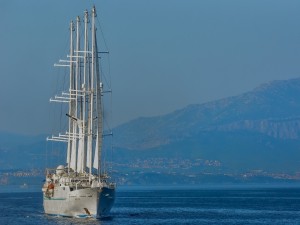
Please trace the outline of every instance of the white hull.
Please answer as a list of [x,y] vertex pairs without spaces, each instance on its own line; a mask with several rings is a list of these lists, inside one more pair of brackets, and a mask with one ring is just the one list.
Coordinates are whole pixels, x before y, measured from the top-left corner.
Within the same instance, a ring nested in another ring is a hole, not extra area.
[[47,197],[44,193],[44,209],[46,214],[53,215],[57,215],[71,217],[93,217],[98,218],[105,215],[109,212],[113,205],[115,197],[115,189],[113,188],[102,187],[102,188],[97,187],[91,188],[87,188],[71,191],[68,186],[63,187],[58,187],[54,189],[53,197]]

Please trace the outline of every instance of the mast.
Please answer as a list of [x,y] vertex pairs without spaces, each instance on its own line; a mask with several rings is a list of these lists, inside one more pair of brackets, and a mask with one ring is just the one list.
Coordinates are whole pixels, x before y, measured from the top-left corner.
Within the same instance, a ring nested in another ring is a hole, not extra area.
[[92,49],[91,54],[92,62],[92,68],[90,76],[90,105],[89,110],[90,108],[89,115],[89,119],[90,117],[89,124],[89,134],[88,139],[89,147],[88,151],[89,151],[88,157],[89,155],[88,164],[90,177],[91,177],[92,171],[92,152],[93,132],[93,117],[94,89],[94,83],[95,63],[95,29],[96,31],[95,24],[96,11],[95,6],[94,6],[92,10],[92,26],[91,30],[92,34]]
[[[78,82],[80,78],[80,58],[79,54],[80,46],[80,18],[81,17],[77,16],[76,23],[76,57],[76,62],[75,75],[74,88],[72,92],[74,94],[71,96],[75,96],[75,101],[74,99],[75,104],[74,109],[74,118],[77,118],[78,116],[78,97],[79,93],[77,92],[81,89],[78,86]],[[73,134],[72,132],[73,138],[73,149],[74,153],[72,154],[73,160],[72,158],[74,172],[75,171],[77,171],[77,160],[76,162],[77,156],[77,128],[78,124],[80,126],[77,121],[73,119],[73,124],[74,122],[73,129]]]
[[83,137],[83,144],[82,171],[83,172],[85,171],[86,163],[86,118],[86,106],[87,94],[86,96],[87,90],[87,78],[88,66],[87,68],[88,62],[88,12],[89,11],[85,10],[84,15],[84,67],[83,82],[82,86],[83,90],[83,102],[82,115]]
[[91,13],[91,24],[89,27],[89,14],[87,10],[84,11],[83,27],[84,33],[83,41],[81,44],[80,31],[81,28],[79,16],[76,20],[76,36],[72,36],[75,29],[73,21],[70,24],[70,52],[68,56],[71,60],[60,60],[63,64],[55,64],[55,66],[60,66],[69,67],[70,71],[69,84],[69,93],[62,92],[62,96],[56,96],[50,99],[51,102],[63,102],[68,103],[69,107],[67,115],[68,117],[68,131],[64,134],[60,134],[56,137],[47,138],[47,140],[67,142],[67,163],[68,173],[71,169],[81,174],[87,174],[91,180],[93,168],[97,169],[99,182],[102,171],[101,167],[101,154],[103,142],[103,123],[102,94],[108,91],[103,92],[103,85],[100,70],[99,53],[109,53],[107,52],[99,52],[97,43],[96,24],[95,24],[97,15],[95,6],[93,6]]
[[[70,78],[69,91],[70,97],[71,99],[72,97],[71,92],[74,80],[73,67],[73,63],[72,59],[73,53],[73,37],[74,25],[73,21],[71,21],[70,26],[70,59],[71,57],[70,64]],[[69,130],[68,139],[67,158],[68,172],[70,172],[70,166],[72,150],[73,151],[76,149],[72,149],[72,144],[71,133],[73,130],[73,122],[71,118],[69,118]],[[70,99],[69,104],[69,115],[73,115],[73,104],[74,102]]]
[[[95,163],[94,168],[95,166],[98,172],[98,179],[100,182],[101,170],[101,151],[102,147],[103,131],[103,126],[102,99],[102,90],[103,86],[100,75],[99,61],[98,52],[98,48],[96,40],[96,34],[95,21],[92,23],[94,24],[93,35],[93,48],[94,46],[93,52],[94,56],[93,58],[94,60],[95,70],[96,90],[96,102],[97,122],[97,128],[96,132],[97,132],[96,136],[97,136],[96,140],[95,159]],[[93,19],[95,19],[96,15],[96,10],[94,5],[92,12],[93,10]]]

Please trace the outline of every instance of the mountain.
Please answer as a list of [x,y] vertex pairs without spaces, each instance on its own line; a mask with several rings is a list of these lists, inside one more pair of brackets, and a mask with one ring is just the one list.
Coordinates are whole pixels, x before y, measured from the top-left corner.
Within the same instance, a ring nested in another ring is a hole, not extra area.
[[[133,173],[138,174],[145,171],[158,173],[162,172],[170,174],[174,172],[190,174],[211,173],[218,174],[232,174],[250,171],[266,171],[270,173],[293,173],[300,172],[300,78],[296,79],[275,81],[264,84],[247,93],[202,104],[195,104],[162,116],[135,119],[119,126],[114,129],[114,140],[115,146],[113,162],[119,172],[131,171]],[[0,169],[33,168],[43,168],[47,165],[53,166],[64,163],[65,147],[59,143],[45,142],[46,134],[34,137],[2,133],[0,135]]]
[[251,169],[260,169],[272,171],[300,171],[300,78],[295,79],[273,81],[262,85],[247,93],[202,104],[191,105],[166,115],[146,118],[139,118],[117,127],[114,131],[114,138],[115,144],[120,153],[126,152],[129,157],[148,157],[152,155],[159,157],[174,157],[211,159],[220,161],[224,167],[232,170]]

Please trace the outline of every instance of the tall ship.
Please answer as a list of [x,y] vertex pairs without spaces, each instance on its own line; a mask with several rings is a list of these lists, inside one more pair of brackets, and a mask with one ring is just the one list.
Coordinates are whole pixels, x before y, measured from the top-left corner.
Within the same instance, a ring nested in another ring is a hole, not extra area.
[[111,91],[104,88],[103,76],[100,67],[100,54],[109,53],[99,51],[97,43],[96,15],[96,9],[94,5],[91,12],[85,11],[83,18],[77,17],[76,22],[71,21],[70,26],[70,50],[66,60],[60,60],[55,66],[67,67],[67,90],[62,90],[61,93],[50,99],[50,102],[57,102],[65,105],[66,112],[62,115],[66,118],[66,132],[46,138],[50,141],[66,142],[66,164],[46,169],[46,178],[42,189],[43,193],[43,204],[45,213],[51,215],[57,215],[71,217],[93,217],[98,218],[104,216],[109,213],[114,203],[115,197],[115,183],[111,182],[107,171],[103,168],[104,163],[102,159],[103,141],[105,135],[112,135],[112,131],[104,129],[103,111],[104,111],[103,97],[105,93]]

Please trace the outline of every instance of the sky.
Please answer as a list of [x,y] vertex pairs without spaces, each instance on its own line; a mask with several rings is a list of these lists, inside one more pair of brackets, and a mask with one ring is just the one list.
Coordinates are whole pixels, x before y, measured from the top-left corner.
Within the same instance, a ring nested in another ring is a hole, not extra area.
[[51,123],[57,123],[49,118],[50,106],[49,99],[53,96],[54,78],[58,69],[53,67],[54,63],[68,55],[69,22],[86,9],[90,10],[95,3],[110,55],[110,68],[112,79],[113,101],[113,121],[115,126],[139,117],[145,117],[165,114],[192,104],[197,104],[239,94],[253,89],[259,85],[274,80],[300,77],[300,1],[294,0],[140,0],[55,0],[48,1],[30,0],[0,0],[0,69],[0,131],[28,135],[49,134]]

